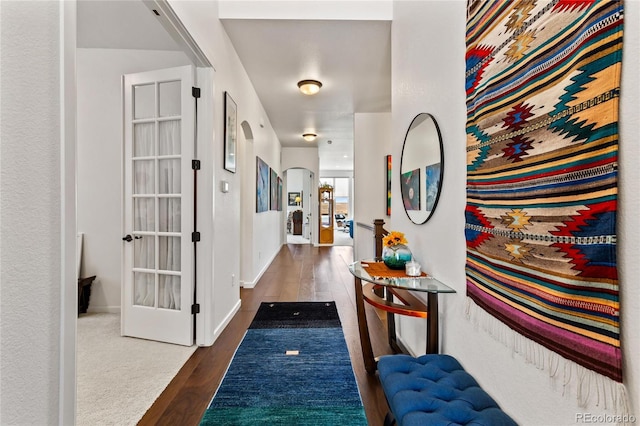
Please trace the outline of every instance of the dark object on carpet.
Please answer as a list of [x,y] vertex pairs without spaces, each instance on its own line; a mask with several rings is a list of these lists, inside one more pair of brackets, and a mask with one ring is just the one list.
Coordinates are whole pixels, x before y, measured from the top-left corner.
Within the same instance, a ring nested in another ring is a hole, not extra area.
[[91,289],[93,281],[95,280],[96,276],[93,276],[85,278],[78,278],[78,314],[86,313],[89,305],[91,293]]
[[314,328],[341,327],[341,326],[335,302],[285,302],[275,303],[263,302],[257,312],[249,329],[274,328]]
[[334,302],[296,302],[292,303],[263,303],[235,354],[220,386],[201,420],[202,425],[366,425],[367,421]]
[[428,354],[416,358],[406,355],[387,355],[380,358],[378,364],[379,377],[394,420],[389,417],[384,421],[386,425],[412,426],[438,424],[455,424],[464,425],[468,424],[488,426],[518,426],[479,385],[471,375],[466,372],[456,359],[448,355],[438,354]]

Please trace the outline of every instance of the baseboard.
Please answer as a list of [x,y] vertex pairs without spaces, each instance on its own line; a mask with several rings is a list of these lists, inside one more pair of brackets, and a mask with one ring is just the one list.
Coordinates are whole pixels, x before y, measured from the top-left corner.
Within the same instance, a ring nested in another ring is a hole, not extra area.
[[[217,339],[240,309],[241,307],[241,301],[240,298],[218,327],[214,331],[213,342],[209,345],[205,346],[211,346]],[[198,346],[204,346],[203,344]]]
[[407,344],[407,342],[403,339],[401,335],[397,334],[396,335],[396,340],[407,350],[408,354],[414,357],[416,357],[418,356],[411,347],[411,346]]
[[[262,269],[254,279],[253,281],[242,281],[240,285],[244,288],[250,289],[255,288],[255,287],[263,275],[269,267],[279,252],[279,250],[272,255],[272,256]],[[280,250],[283,247],[281,246]]]
[[252,289],[255,288],[258,279],[255,280],[250,282],[246,281],[242,281],[240,284],[242,288],[248,289]]

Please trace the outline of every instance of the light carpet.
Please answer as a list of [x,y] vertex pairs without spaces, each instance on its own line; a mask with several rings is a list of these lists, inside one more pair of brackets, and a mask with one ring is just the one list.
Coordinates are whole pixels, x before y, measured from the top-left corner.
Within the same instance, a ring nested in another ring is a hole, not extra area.
[[195,350],[196,346],[188,347],[120,336],[120,315],[107,313],[91,313],[82,315],[78,319],[77,344],[77,425],[135,425],[166,387]]
[[262,304],[238,349],[218,390],[201,421],[201,425],[287,425],[366,425],[367,421],[334,302],[284,302]]

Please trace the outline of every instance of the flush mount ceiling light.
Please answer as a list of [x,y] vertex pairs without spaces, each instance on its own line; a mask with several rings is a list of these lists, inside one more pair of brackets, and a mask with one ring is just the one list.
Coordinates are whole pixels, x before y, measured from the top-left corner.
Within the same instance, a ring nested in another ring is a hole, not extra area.
[[297,84],[301,92],[306,95],[312,95],[318,93],[323,84],[319,81],[315,80],[301,80]]
[[314,141],[317,136],[317,134],[313,133],[306,133],[302,135],[302,136],[305,141],[310,142]]

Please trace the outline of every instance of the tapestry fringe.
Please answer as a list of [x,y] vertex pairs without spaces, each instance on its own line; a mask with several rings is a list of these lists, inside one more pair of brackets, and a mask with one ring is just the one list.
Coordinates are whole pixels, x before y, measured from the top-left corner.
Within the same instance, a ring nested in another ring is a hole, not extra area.
[[563,388],[562,395],[564,396],[568,386],[572,384],[576,387],[576,399],[580,408],[589,408],[592,403],[614,413],[611,419],[619,425],[631,425],[635,419],[631,414],[631,409],[625,385],[593,371],[565,358],[515,331],[477,305],[471,298],[467,297],[465,312],[465,317],[476,327],[488,333],[491,337],[511,350],[512,354],[522,356],[527,364],[531,364],[541,371],[547,371],[551,379],[561,379]]

